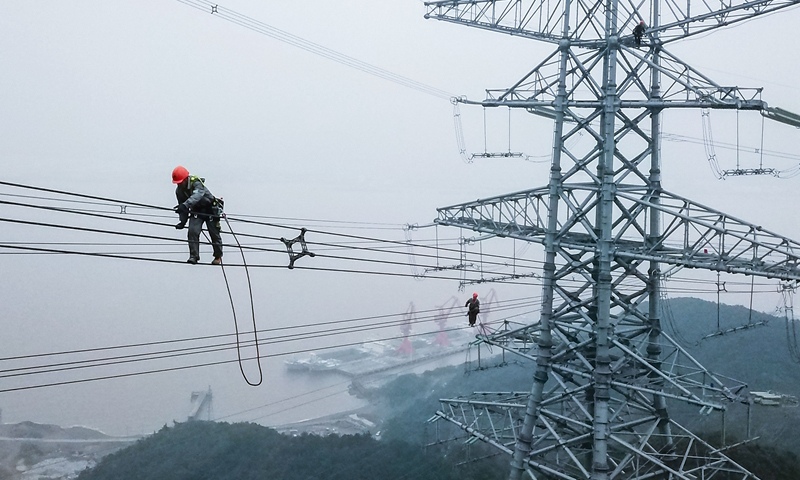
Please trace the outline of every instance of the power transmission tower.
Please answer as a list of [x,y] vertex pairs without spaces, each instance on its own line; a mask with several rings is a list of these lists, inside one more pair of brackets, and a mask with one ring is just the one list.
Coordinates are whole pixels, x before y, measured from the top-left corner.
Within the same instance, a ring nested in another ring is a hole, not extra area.
[[[768,106],[761,98],[761,88],[723,87],[667,51],[669,43],[796,4],[799,0],[727,0],[722,2],[586,0],[449,0],[426,2],[426,17],[552,43],[557,48],[511,88],[488,91],[484,102],[458,101],[490,107],[519,108],[554,119],[554,145],[548,186],[439,209],[437,223],[542,244],[545,254],[540,321],[515,330],[487,336],[483,340],[536,362],[533,385],[527,392],[481,393],[442,401],[434,420],[445,420],[513,457],[509,478],[588,479],[665,479],[752,478],[756,477],[671,417],[672,402],[694,405],[701,413],[724,412],[728,403],[745,401],[744,384],[712,374],[662,331],[659,319],[663,275],[685,267],[795,281],[800,280],[800,243],[666,191],[661,186],[661,112],[668,108],[752,110],[779,121],[800,127],[799,116]],[[638,46],[631,31],[642,20],[647,28]],[[573,144],[566,141],[580,134],[594,141]]]

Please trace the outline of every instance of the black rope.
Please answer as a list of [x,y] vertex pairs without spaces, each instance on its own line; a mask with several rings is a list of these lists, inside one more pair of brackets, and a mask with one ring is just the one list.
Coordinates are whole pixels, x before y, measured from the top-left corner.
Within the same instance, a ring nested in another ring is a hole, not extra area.
[[251,280],[243,248],[231,227],[227,217],[223,213],[222,218],[224,218],[237,245],[240,251],[243,266],[246,274],[250,303],[254,335],[254,340],[259,377],[258,382],[251,382],[244,370],[241,352],[240,333],[238,328],[238,324],[235,306],[228,279],[225,271],[224,264],[220,263],[221,268],[225,282],[231,305],[235,329],[237,357],[240,371],[246,383],[251,386],[256,387],[262,384],[263,380],[263,374],[260,357],[256,320]]

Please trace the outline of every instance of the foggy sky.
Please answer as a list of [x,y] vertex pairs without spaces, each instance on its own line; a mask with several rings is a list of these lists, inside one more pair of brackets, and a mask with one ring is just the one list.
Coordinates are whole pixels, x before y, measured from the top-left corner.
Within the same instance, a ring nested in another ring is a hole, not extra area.
[[[430,224],[440,206],[546,185],[549,165],[515,159],[462,161],[457,150],[450,103],[337,64],[176,2],[168,0],[5,2],[0,21],[0,147],[2,180],[167,206],[175,202],[170,172],[178,163],[204,178],[215,195],[225,197],[229,213],[393,224],[395,229],[362,233],[401,240],[403,223]],[[55,255],[1,255],[0,262],[4,333],[0,357],[230,332],[233,327],[222,278],[216,269]],[[340,52],[438,88],[479,100],[486,88],[509,87],[553,50],[553,46],[425,19],[422,3],[413,0],[277,2],[238,0],[221,5]],[[170,420],[185,420],[191,390],[214,388],[216,415],[222,416],[320,387],[312,380],[283,376],[282,356],[264,361],[267,386],[253,389],[244,385],[235,364],[156,375],[0,394],[4,422],[35,421],[94,426],[114,434],[149,432]],[[420,310],[431,308],[460,293],[455,282],[270,269],[252,272],[260,328],[405,311],[412,300]],[[723,85],[765,87],[763,98],[771,105],[799,112],[796,25],[800,24],[800,10],[792,9],[671,46],[672,51]],[[715,181],[701,145],[663,141],[664,188],[790,237],[800,238],[796,209],[799,179],[746,178]],[[512,148],[536,156],[550,153],[552,124],[516,111],[512,115]],[[39,228],[1,225],[3,241],[41,242],[82,237]],[[768,122],[764,148],[794,154],[800,144],[800,130]],[[353,403],[345,394],[261,421],[266,424],[300,419]],[[699,112],[666,112],[664,131],[701,138]],[[483,111],[461,106],[469,151],[483,150]],[[488,111],[489,150],[507,149],[507,112]],[[734,142],[735,113],[713,113],[715,141]],[[761,116],[755,113],[740,117],[743,145],[760,143]],[[494,286],[502,299],[539,295],[538,287]],[[233,273],[237,304],[246,311],[245,283],[240,271]],[[769,311],[778,303],[777,293],[757,297],[757,309]],[[796,165],[796,160],[765,158],[765,166],[781,169]],[[717,149],[722,168],[733,168],[735,152]],[[174,258],[184,258],[185,244],[176,244]],[[494,249],[509,255],[513,247],[501,242]],[[16,385],[19,380],[0,378],[0,388]],[[727,302],[747,304],[748,298],[731,295]],[[270,411],[266,410],[231,420],[250,420]],[[455,238],[459,233],[440,228],[440,234]],[[326,344],[314,341],[288,349]],[[432,237],[431,229],[414,235]]]

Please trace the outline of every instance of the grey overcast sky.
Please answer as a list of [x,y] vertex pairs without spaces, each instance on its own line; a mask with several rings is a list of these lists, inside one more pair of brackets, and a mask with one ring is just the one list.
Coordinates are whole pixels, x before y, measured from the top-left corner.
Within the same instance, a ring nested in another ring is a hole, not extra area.
[[[229,213],[392,224],[392,230],[339,230],[403,240],[402,223],[430,223],[438,207],[546,184],[548,164],[511,159],[464,162],[458,156],[451,103],[354,70],[171,0],[59,1],[4,1],[0,22],[0,151],[2,180],[166,206],[175,204],[170,172],[178,163],[204,178],[214,194],[224,197]],[[4,332],[0,357],[231,332],[233,326],[221,276],[215,269],[57,255],[1,255],[0,282]],[[379,67],[452,93],[480,100],[485,89],[510,86],[552,50],[549,45],[425,19],[422,2],[411,0],[361,0],[288,2],[232,0],[222,6]],[[99,427],[113,434],[149,432],[166,422],[185,419],[190,391],[212,386],[216,395],[215,413],[220,417],[317,388],[322,384],[283,375],[282,357],[266,360],[265,387],[246,388],[235,365],[0,394],[5,422],[28,420]],[[456,282],[266,269],[252,273],[260,328],[405,311],[412,300],[420,310],[432,308],[459,294]],[[796,31],[800,10],[792,9],[674,45],[672,51],[723,85],[762,86],[768,103],[800,113]],[[701,144],[664,141],[664,187],[796,239],[800,237],[796,211],[799,179],[750,178],[714,180]],[[536,157],[550,153],[552,127],[546,120],[513,112],[511,148]],[[86,241],[81,235],[3,224],[0,237],[7,242]],[[258,421],[269,424],[295,420],[357,403],[344,394]],[[798,155],[800,131],[782,125],[766,124],[764,149]],[[701,138],[700,112],[668,112],[663,119],[666,132]],[[483,111],[462,106],[466,145],[471,152],[484,149]],[[507,112],[487,111],[489,151],[508,149]],[[734,114],[712,114],[716,141],[736,143]],[[757,114],[741,115],[741,144],[759,146],[761,121]],[[501,299],[538,295],[538,287],[495,286]],[[232,272],[239,311],[247,308],[242,272]],[[783,169],[797,165],[797,159],[765,157],[765,166]],[[765,294],[756,299],[759,310],[772,310],[779,297]],[[734,167],[735,151],[716,149],[724,168]],[[0,378],[0,389],[40,380]],[[47,382],[98,374],[87,372],[43,377]],[[27,211],[4,208],[3,215],[26,219]],[[296,349],[327,344],[317,340],[279,348]],[[286,404],[230,420],[251,420]],[[497,243],[496,251],[510,255],[512,245]],[[185,246],[179,243],[171,257],[183,259]],[[747,303],[746,297],[729,296],[728,303]],[[440,229],[442,237],[455,238],[459,233]],[[742,154],[743,162],[758,162],[753,154]],[[414,235],[433,237],[431,229]],[[97,375],[123,371],[110,368]],[[286,232],[264,231],[278,237]]]

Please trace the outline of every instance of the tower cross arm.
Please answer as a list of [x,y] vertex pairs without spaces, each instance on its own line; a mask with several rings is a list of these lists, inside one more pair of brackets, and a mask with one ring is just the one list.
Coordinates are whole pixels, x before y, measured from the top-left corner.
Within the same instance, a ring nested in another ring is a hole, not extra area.
[[[800,243],[734,217],[665,191],[659,191],[657,203],[653,191],[643,186],[619,186],[616,195],[618,205],[625,207],[629,219],[614,230],[614,257],[621,259],[659,262],[678,268],[696,268],[788,280],[800,280]],[[544,243],[548,208],[548,193],[545,187],[438,209],[437,223],[537,243]],[[584,219],[591,218],[599,188],[592,184],[563,185],[560,200],[568,204],[570,215],[562,218],[556,236],[556,243],[562,248],[573,251],[594,251],[596,247],[596,234]],[[658,210],[664,219],[664,230],[655,244],[649,244],[642,239],[641,232],[647,231],[646,211]]]
[[562,38],[562,24],[564,5],[562,1],[558,1],[550,3],[537,0],[446,0],[425,2],[426,13],[425,17],[529,38],[556,43]]
[[[607,1],[603,0],[580,0],[579,14],[570,30],[568,37],[575,45],[602,48],[606,45],[606,35],[617,35],[633,43],[633,27],[641,21],[646,22],[643,43],[656,41],[665,43],[730,25],[800,3],[800,0],[724,0],[720,2],[691,1],[680,2],[653,0],[646,0],[642,2],[619,2],[616,16],[620,20],[614,32],[607,32],[605,26]],[[570,2],[538,0],[440,0],[425,2],[426,12],[425,17],[558,44],[563,37],[562,26]],[[659,19],[657,26],[651,20],[657,10]]]
[[731,0],[718,3],[696,2],[687,1],[684,5],[677,6],[674,2],[670,2],[670,7],[664,16],[660,25],[646,30],[645,35],[651,38],[657,34],[663,43],[670,42],[690,36],[705,33],[718,28],[728,26],[740,22],[784,8],[800,4],[800,0]]

